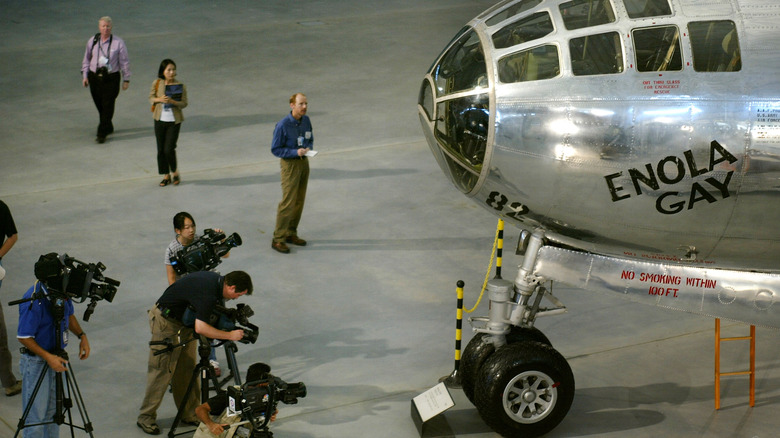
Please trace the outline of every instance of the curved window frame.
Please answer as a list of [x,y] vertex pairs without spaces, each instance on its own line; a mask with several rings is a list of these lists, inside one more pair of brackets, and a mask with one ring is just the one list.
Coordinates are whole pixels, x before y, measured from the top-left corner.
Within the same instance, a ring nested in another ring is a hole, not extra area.
[[488,88],[487,66],[479,34],[472,28],[467,28],[443,53],[438,62],[431,71],[437,97],[470,91],[476,88]]

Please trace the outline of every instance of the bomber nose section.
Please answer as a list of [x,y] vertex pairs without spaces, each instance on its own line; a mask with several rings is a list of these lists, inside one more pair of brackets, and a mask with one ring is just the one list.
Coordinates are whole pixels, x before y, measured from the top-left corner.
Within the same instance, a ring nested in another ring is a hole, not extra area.
[[462,30],[434,64],[423,81],[419,94],[418,107],[420,119],[428,143],[441,168],[461,191],[468,193],[475,189],[479,180],[486,154],[489,125],[489,92],[490,87],[483,50],[476,32],[468,27]]

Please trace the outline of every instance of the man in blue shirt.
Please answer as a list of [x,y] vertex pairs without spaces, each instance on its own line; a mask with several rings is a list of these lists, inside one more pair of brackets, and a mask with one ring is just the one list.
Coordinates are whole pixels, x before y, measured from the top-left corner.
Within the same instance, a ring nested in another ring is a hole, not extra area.
[[[23,299],[31,299],[35,293],[39,295],[31,301],[19,304],[19,323],[16,336],[23,346],[20,367],[22,375],[22,395],[23,409],[32,403],[25,424],[35,424],[45,422],[52,423],[38,426],[26,427],[23,434],[24,438],[39,437],[44,438],[57,437],[59,425],[53,422],[56,411],[56,398],[55,373],[66,371],[67,359],[57,353],[64,350],[68,342],[68,330],[80,339],[79,348],[79,359],[86,359],[90,353],[90,347],[86,335],[74,315],[72,300],[60,298],[58,294],[52,295],[43,283],[37,282],[24,295]],[[62,339],[55,339],[55,305],[63,309],[63,317],[60,323]],[[39,377],[47,364],[48,366],[35,399],[30,400]]]
[[291,112],[277,124],[274,130],[271,150],[274,155],[280,158],[281,173],[282,199],[278,206],[276,224],[272,242],[272,249],[285,254],[291,252],[286,243],[290,243],[300,246],[306,246],[306,241],[298,237],[297,230],[304,205],[309,174],[309,166],[306,154],[313,148],[313,139],[312,126],[309,118],[306,114],[308,107],[306,96],[301,93],[296,93],[290,97]]

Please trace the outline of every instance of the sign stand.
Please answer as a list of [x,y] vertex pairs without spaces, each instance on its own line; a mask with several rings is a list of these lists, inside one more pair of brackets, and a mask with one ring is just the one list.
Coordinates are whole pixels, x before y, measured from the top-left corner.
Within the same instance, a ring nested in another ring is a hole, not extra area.
[[442,382],[411,399],[411,416],[421,438],[425,431],[427,422],[433,418],[454,406],[455,404],[444,382]]

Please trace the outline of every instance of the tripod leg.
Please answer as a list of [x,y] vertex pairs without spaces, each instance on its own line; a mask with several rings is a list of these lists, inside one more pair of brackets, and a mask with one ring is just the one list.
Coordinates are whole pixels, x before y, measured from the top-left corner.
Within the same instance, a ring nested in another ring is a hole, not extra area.
[[234,377],[235,385],[242,385],[240,373],[238,369],[237,361],[235,355],[237,348],[234,342],[227,342],[224,346],[229,368],[231,373]]
[[75,403],[80,415],[83,426],[84,425],[83,429],[93,438],[93,427],[88,415],[85,404],[73,372],[72,366],[69,362],[67,365],[68,369],[64,374],[65,374],[69,397],[68,408],[68,415],[72,430],[72,418],[70,408],[72,407],[71,396],[75,401]]
[[[176,416],[169,432],[168,436],[172,438],[176,435],[175,432],[179,423],[184,415],[187,408],[187,403],[193,390],[195,390],[195,385],[202,373],[213,375],[214,371],[209,362],[210,345],[207,342],[204,347],[203,339],[202,337],[199,350],[200,360],[193,370],[187,388],[180,401]],[[202,391],[201,398],[201,402],[208,400],[208,382],[204,376],[200,383],[206,388]],[[181,365],[177,362],[177,368]],[[194,416],[194,407],[192,413]]]

